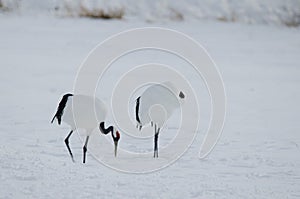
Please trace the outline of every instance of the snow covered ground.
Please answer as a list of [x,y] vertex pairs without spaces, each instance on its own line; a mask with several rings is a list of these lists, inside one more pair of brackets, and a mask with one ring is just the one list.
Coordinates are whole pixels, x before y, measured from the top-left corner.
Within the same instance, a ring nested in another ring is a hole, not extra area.
[[80,16],[110,18],[123,18],[127,20],[133,19],[152,23],[164,21],[201,20],[206,19],[230,22],[240,22],[250,24],[278,24],[288,26],[300,26],[300,0],[248,0],[241,1],[237,0],[189,0],[183,1],[161,0],[150,0],[152,1],[142,0],[138,1],[134,0],[45,0],[41,1],[31,0],[0,0],[0,9],[8,12],[12,12],[20,14],[37,14],[35,13],[64,16]]
[[[217,64],[223,77],[226,88],[228,100],[227,118],[223,133],[216,147],[209,157],[203,160],[197,158],[199,147],[204,135],[199,134],[191,147],[183,157],[167,168],[148,174],[126,174],[108,168],[102,165],[89,154],[85,165],[81,164],[82,144],[76,135],[70,139],[76,162],[72,163],[63,141],[69,129],[65,126],[50,125],[50,121],[56,108],[59,97],[73,88],[73,82],[79,65],[94,46],[111,35],[130,28],[148,26],[146,22],[130,21],[81,19],[75,18],[58,18],[42,16],[29,16],[1,15],[0,20],[0,64],[1,68],[0,101],[0,198],[175,198],[300,198],[300,192],[300,127],[299,122],[300,102],[300,39],[299,28],[290,28],[273,26],[249,25],[208,21],[198,21],[159,23],[154,25],[179,30],[189,35],[205,46]],[[129,148],[142,148],[141,145],[127,143]],[[167,137],[161,136],[162,143],[167,141]],[[153,142],[149,142],[150,150]]]

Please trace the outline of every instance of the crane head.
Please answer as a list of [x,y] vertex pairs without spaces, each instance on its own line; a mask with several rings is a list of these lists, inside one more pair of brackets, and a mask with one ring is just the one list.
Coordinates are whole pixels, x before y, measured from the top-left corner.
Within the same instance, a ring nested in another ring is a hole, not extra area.
[[180,90],[179,97],[182,99],[186,98],[185,97],[184,93],[181,91]]
[[116,130],[116,132],[112,134],[113,139],[115,148],[114,153],[116,158],[117,154],[117,150],[118,144],[120,138],[120,134],[119,131]]
[[186,96],[183,91],[180,91],[177,98],[180,104],[183,105],[185,103],[186,97]]
[[112,138],[113,138],[115,149],[115,156],[117,156],[117,152],[118,142],[120,138],[120,134],[118,130],[116,130],[114,126],[110,126],[107,128],[105,128],[105,122],[101,122],[99,126],[99,128],[101,132],[102,133],[106,135],[110,133],[111,133]]

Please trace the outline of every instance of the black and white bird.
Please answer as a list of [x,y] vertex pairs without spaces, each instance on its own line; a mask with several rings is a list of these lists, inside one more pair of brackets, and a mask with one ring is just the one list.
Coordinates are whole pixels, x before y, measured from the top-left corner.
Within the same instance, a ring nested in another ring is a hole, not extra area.
[[73,132],[78,129],[84,129],[86,132],[86,138],[85,143],[83,147],[83,163],[85,163],[86,158],[87,146],[89,138],[94,129],[99,127],[100,131],[104,134],[111,133],[112,138],[114,142],[115,150],[115,157],[117,153],[118,142],[120,138],[120,133],[112,125],[105,129],[105,121],[107,113],[106,107],[104,103],[99,99],[90,96],[82,95],[65,94],[62,98],[59,104],[56,112],[51,122],[52,124],[55,118],[56,118],[60,126],[62,121],[68,124],[71,128],[71,130],[65,139],[65,143],[73,162],[74,160],[72,152],[69,145],[69,139]]
[[158,138],[160,131],[164,124],[171,116],[176,109],[180,108],[181,104],[184,102],[185,96],[183,92],[178,90],[171,82],[165,82],[161,84],[154,84],[149,87],[136,99],[135,114],[138,129],[141,130],[143,126],[144,126],[150,123],[154,128],[154,157],[158,157]]

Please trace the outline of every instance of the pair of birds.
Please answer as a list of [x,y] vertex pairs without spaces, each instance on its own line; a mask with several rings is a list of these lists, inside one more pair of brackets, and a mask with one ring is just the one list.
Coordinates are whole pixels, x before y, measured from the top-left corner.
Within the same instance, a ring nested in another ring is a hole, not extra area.
[[[83,163],[86,163],[86,155],[89,138],[95,128],[99,128],[101,133],[105,135],[111,134],[114,144],[114,155],[117,156],[117,149],[120,138],[120,132],[113,126],[105,127],[105,121],[107,114],[107,110],[105,104],[100,99],[91,97],[92,96],[81,95],[65,94],[62,98],[59,104],[56,112],[51,122],[52,124],[56,118],[59,125],[60,125],[62,121],[68,124],[71,128],[71,130],[65,139],[65,143],[73,162],[74,160],[72,152],[69,145],[69,139],[73,132],[78,129],[85,129],[86,133],[86,137],[83,149]],[[166,121],[172,114],[185,100],[185,96],[183,92],[178,90],[171,82],[166,82],[161,84],[154,84],[149,87],[136,99],[135,110],[135,118],[137,123],[137,127],[140,131],[144,125],[150,124],[154,127],[154,157],[158,157],[158,137],[161,129]]]

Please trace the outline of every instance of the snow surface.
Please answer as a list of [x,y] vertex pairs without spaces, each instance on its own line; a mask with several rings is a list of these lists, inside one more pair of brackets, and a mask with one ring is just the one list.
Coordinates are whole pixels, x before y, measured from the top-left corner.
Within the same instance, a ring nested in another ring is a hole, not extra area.
[[[80,64],[93,47],[111,35],[127,29],[149,25],[142,21],[97,20],[73,18],[62,19],[46,16],[18,16],[5,14],[0,17],[0,61],[1,67],[0,130],[1,134],[0,145],[0,198],[219,198],[300,198],[300,133],[299,119],[300,83],[300,39],[299,28],[285,28],[273,26],[250,25],[204,21],[157,23],[156,26],[172,28],[186,33],[205,46],[217,64],[224,79],[228,100],[227,118],[223,133],[213,152],[204,160],[198,160],[199,146],[203,140],[204,134],[200,131],[193,144],[183,157],[168,167],[156,172],[145,174],[129,174],[116,171],[103,166],[88,153],[86,165],[81,163],[82,151],[82,143],[75,134],[70,140],[76,162],[72,163],[63,141],[69,130],[67,126],[50,125],[50,121],[54,113],[61,95],[72,90],[73,82]],[[130,149],[152,149],[152,141],[127,143],[123,137],[119,143]],[[161,136],[161,145],[168,142],[168,134]],[[203,123],[207,123],[210,119],[204,114]],[[129,61],[134,59],[128,59],[123,63],[129,65]],[[135,62],[148,61],[147,58]],[[149,156],[150,161],[156,161]],[[108,101],[109,97],[103,99]]]
[[246,0],[242,1],[238,0],[191,0],[183,1],[161,0],[150,0],[152,1],[142,0],[138,1],[134,0],[45,0],[41,1],[31,0],[0,0],[0,9],[20,14],[46,14],[64,16],[112,17],[117,18],[122,17],[128,20],[132,19],[150,22],[173,21],[210,19],[222,21],[236,21],[251,24],[255,23],[268,24],[277,24],[289,26],[300,26],[300,0]]

